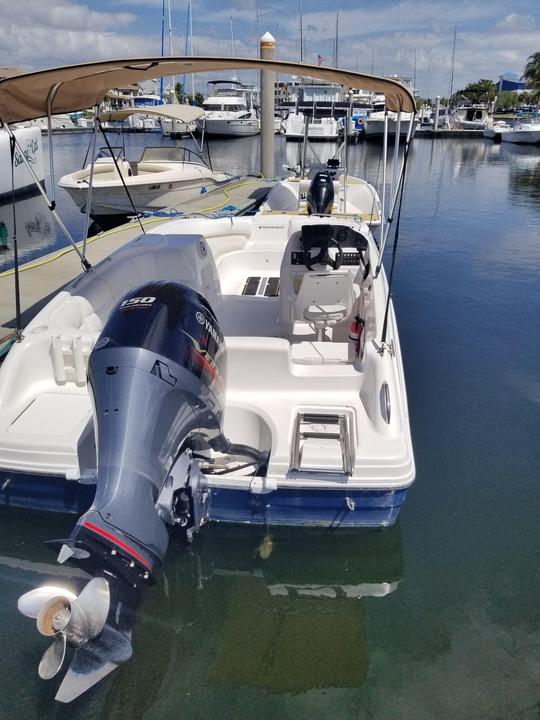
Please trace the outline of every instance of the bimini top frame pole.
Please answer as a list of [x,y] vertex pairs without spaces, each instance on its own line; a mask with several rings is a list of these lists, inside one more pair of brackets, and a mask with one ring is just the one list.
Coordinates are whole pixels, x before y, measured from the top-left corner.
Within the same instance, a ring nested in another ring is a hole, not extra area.
[[14,144],[17,148],[27,167],[31,175],[38,190],[45,200],[54,218],[64,233],[80,259],[84,269],[86,270],[90,269],[91,265],[81,252],[78,247],[74,239],[56,211],[54,202],[50,200],[46,193],[31,164],[28,160],[10,126],[5,124],[6,131]]
[[[394,151],[394,163],[391,193],[389,205],[389,211],[387,215],[384,201],[386,180],[383,178],[383,197],[381,221],[381,229],[379,255],[376,271],[376,276],[379,274],[381,267],[391,225],[403,182],[407,159],[415,121],[414,113],[412,113],[409,121],[402,160],[398,170],[398,162],[399,140],[395,142]],[[386,148],[388,139],[388,124],[385,119],[385,131],[384,142]],[[396,134],[400,128],[399,120],[396,124]],[[383,177],[385,178],[385,170],[383,167]],[[386,167],[386,158],[383,159]],[[386,218],[386,224],[382,223]]]

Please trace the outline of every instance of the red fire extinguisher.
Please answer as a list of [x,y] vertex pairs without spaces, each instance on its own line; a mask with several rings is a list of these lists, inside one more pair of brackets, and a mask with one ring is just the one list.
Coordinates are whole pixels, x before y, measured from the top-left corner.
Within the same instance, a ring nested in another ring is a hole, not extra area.
[[352,322],[349,334],[349,338],[354,344],[355,357],[361,359],[363,358],[365,339],[365,320],[358,315],[356,315]]

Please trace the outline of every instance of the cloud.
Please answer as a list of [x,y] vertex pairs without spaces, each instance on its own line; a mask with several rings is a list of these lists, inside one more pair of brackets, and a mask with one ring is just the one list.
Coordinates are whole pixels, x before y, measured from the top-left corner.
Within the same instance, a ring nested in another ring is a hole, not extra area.
[[[509,13],[507,0],[494,0],[489,3],[472,3],[468,0],[388,0],[358,4],[344,0],[337,6],[313,0],[310,4],[304,3],[304,54],[306,62],[316,62],[320,53],[330,65],[333,50],[336,10],[340,12],[340,66],[363,71],[384,74],[413,75],[416,60],[417,89],[424,95],[447,94],[449,83],[454,25],[457,25],[454,90],[482,77],[496,80],[501,73],[511,70],[520,76],[527,57],[540,48],[540,8],[536,0],[515,0]],[[34,69],[100,58],[157,54],[161,44],[161,0],[78,0],[52,0],[47,4],[39,0],[0,0],[3,22],[0,28],[0,65],[15,65]],[[296,4],[283,0],[259,1],[259,24],[257,24],[255,0],[193,0],[194,49],[197,54],[231,54],[229,17],[233,17],[235,55],[255,56],[257,52],[257,34],[269,30],[277,39],[277,55],[280,59],[297,60],[299,56],[299,20]],[[183,52],[185,29],[185,3],[172,5],[175,52]]]

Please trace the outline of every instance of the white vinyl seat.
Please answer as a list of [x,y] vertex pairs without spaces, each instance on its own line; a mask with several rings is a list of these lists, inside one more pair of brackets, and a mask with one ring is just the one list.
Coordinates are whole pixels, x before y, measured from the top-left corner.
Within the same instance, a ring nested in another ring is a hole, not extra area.
[[316,329],[318,341],[323,341],[326,327],[333,326],[347,319],[352,313],[356,295],[353,282],[353,275],[349,272],[338,272],[334,271],[324,273],[308,272],[303,275],[300,287],[294,302],[294,311],[295,319],[306,321]]

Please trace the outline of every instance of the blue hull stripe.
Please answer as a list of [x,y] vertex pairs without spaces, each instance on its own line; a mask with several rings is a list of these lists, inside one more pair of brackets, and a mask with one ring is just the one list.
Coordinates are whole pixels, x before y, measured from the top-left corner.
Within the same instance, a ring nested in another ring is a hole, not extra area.
[[209,519],[217,521],[264,524],[366,527],[388,526],[394,524],[406,495],[407,490],[385,491],[281,489],[268,494],[258,495],[245,491],[211,488],[208,509]]
[[[210,488],[207,510],[209,520],[222,522],[306,526],[380,527],[392,525],[396,520],[407,491],[399,490],[362,491],[358,490],[281,489],[267,494],[253,494],[246,490],[235,490],[219,488]],[[81,514],[91,505],[95,490],[95,485],[86,485],[60,477],[33,475],[0,471],[0,505]]]

